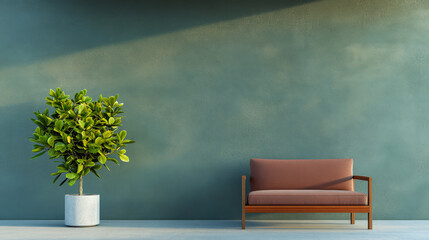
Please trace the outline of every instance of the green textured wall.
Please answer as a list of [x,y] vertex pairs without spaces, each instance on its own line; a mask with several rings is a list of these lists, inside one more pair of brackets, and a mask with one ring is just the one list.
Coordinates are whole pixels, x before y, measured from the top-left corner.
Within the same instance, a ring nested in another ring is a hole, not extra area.
[[[128,148],[131,163],[111,168],[111,172],[102,171],[102,180],[89,176],[85,183],[86,193],[101,193],[101,218],[106,219],[240,219],[241,175],[249,172],[249,158],[355,158],[355,174],[372,176],[374,180],[374,219],[429,219],[429,130],[428,126],[429,114],[429,1],[343,1],[337,0],[315,1],[246,1],[202,3],[198,1],[179,2],[31,1],[2,1],[0,5],[0,123],[2,127],[0,171],[0,219],[63,219],[64,194],[77,192],[77,187],[59,187],[51,183],[55,165],[47,159],[30,160],[32,144],[26,140],[35,128],[30,120],[33,110],[45,108],[43,100],[51,88],[62,87],[68,94],[87,87],[90,96],[119,94],[126,111],[125,128],[137,143]],[[346,214],[262,214],[248,216],[255,218],[347,218]]]

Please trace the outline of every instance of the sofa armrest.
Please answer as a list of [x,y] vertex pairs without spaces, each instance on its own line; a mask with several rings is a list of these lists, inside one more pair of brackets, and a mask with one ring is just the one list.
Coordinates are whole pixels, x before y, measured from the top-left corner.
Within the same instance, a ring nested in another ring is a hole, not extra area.
[[364,176],[355,175],[354,174],[353,179],[355,179],[361,180],[368,181],[372,178],[370,177]]
[[368,207],[369,205],[372,209],[372,177],[362,176],[354,175],[353,178],[354,179],[366,181],[368,182]]

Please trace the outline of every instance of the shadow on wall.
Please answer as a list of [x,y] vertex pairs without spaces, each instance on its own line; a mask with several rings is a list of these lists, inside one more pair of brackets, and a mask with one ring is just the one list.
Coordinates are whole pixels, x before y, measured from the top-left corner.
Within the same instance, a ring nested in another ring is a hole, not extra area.
[[222,21],[234,19],[302,4],[315,1],[313,0],[241,1],[175,1],[171,0],[157,1],[23,1],[0,1],[0,46],[8,46],[1,49],[0,62],[0,67],[18,64],[27,64],[33,62],[95,47],[133,40],[155,35]]

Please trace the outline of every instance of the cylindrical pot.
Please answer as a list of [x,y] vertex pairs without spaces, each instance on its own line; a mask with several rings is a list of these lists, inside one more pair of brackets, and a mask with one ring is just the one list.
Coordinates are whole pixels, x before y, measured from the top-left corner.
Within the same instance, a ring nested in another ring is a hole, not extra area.
[[99,208],[100,204],[99,199],[99,195],[78,195],[66,194],[65,197],[65,225],[70,226],[82,227],[89,226],[94,226],[98,225],[100,221]]

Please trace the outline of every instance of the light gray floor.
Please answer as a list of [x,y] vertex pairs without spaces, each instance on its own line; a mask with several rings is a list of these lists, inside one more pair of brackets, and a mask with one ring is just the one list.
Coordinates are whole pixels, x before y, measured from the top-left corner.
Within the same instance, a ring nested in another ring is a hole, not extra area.
[[349,240],[356,239],[362,240],[367,239],[399,239],[403,240],[416,239],[429,239],[429,221],[410,221],[378,220],[374,221],[374,230],[367,230],[366,221],[358,220],[355,225],[351,225],[345,220],[322,221],[318,220],[277,221],[271,220],[267,221],[253,220],[247,221],[247,230],[241,230],[241,221],[225,220],[202,221],[154,220],[130,221],[101,221],[100,226],[80,228],[65,227],[63,221],[53,220],[0,220],[0,239],[12,240],[17,239],[41,239],[45,240],[50,239],[174,239],[292,239],[345,239]]

